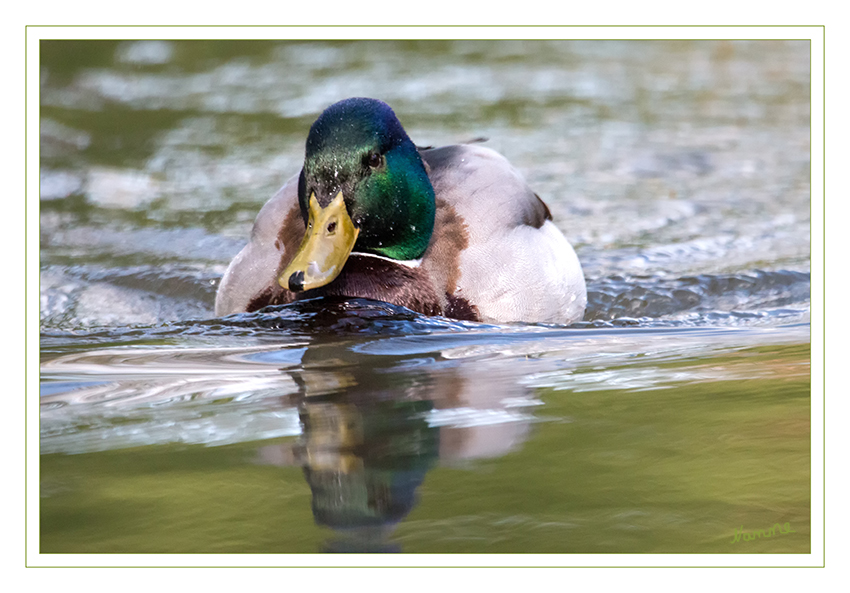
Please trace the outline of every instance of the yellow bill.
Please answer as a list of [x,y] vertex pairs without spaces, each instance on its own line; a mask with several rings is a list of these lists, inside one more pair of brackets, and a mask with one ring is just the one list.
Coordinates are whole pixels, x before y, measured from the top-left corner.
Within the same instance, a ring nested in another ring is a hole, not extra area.
[[314,194],[311,194],[308,206],[308,220],[305,235],[293,259],[277,279],[282,287],[295,292],[305,291],[326,285],[336,278],[341,271],[353,248],[360,230],[355,227],[346,209],[341,190],[325,209],[320,206]]

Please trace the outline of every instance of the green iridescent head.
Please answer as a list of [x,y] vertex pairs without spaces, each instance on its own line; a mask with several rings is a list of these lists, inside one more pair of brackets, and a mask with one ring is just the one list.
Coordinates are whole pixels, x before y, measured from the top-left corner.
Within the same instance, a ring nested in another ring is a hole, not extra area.
[[299,185],[299,197],[302,213],[307,214],[310,194],[315,194],[320,206],[325,207],[341,190],[349,214],[355,226],[361,230],[354,251],[373,253],[399,260],[416,259],[422,255],[430,240],[435,215],[434,192],[417,149],[388,105],[375,99],[353,98],[336,103],[325,110],[311,127],[307,140],[305,161]]
[[434,192],[419,153],[389,106],[375,99],[351,98],[337,103],[326,109],[312,125],[307,139],[305,160],[299,181],[299,205],[308,228],[298,252],[278,280],[282,286],[297,291],[319,287],[333,280],[340,272],[351,251],[374,254],[401,261],[421,258],[430,241],[436,210]]

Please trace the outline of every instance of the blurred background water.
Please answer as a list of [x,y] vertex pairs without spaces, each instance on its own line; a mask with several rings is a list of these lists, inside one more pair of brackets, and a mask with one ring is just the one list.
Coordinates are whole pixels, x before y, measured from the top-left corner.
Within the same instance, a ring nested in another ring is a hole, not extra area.
[[[810,550],[810,54],[808,41],[41,41],[40,146],[41,552],[347,552],[572,553],[641,552],[804,553]],[[419,145],[439,145],[484,137],[520,169],[576,249],[589,282],[586,320],[572,326],[486,325],[423,317],[380,302],[312,302],[215,319],[212,304],[221,273],[245,242],[258,209],[300,167],[308,125],[327,105],[353,95],[386,100]],[[794,532],[735,543],[735,531],[767,529],[789,522]]]

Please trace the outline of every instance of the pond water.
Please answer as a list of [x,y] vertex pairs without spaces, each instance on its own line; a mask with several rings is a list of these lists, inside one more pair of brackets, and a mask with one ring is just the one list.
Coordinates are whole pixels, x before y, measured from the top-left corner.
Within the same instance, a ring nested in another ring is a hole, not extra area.
[[[808,41],[237,41],[41,41],[40,304],[40,548],[42,553],[298,553],[337,552],[474,553],[808,553],[810,549],[810,50]],[[300,167],[308,125],[327,105],[348,96],[373,96],[391,104],[414,141],[423,146],[484,138],[521,170],[578,253],[588,283],[585,320],[570,326],[490,325],[426,317],[375,301],[311,301],[222,318],[213,316],[214,293],[227,264],[245,243],[258,208]]]

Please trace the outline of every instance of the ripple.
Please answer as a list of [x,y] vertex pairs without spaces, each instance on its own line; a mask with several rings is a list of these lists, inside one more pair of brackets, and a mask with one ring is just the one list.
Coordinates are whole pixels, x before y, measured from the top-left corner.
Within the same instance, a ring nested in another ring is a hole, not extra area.
[[[689,311],[705,314],[712,311],[738,312],[739,316],[749,312],[759,318],[759,311],[780,308],[790,304],[807,303],[810,297],[810,273],[789,270],[767,271],[758,270],[748,273],[712,275],[704,274],[668,278],[657,276],[615,276],[589,281],[588,286],[588,304],[585,320],[610,320],[618,318],[663,318]],[[709,324],[710,320],[707,316],[704,320]]]
[[349,299],[334,297],[321,297],[297,301],[291,304],[266,307],[257,312],[234,314],[221,319],[216,322],[226,326],[284,330],[294,334],[378,335],[417,334],[445,331],[461,332],[488,327],[484,324],[458,321],[440,317],[431,317],[417,313],[403,307],[367,299]]

